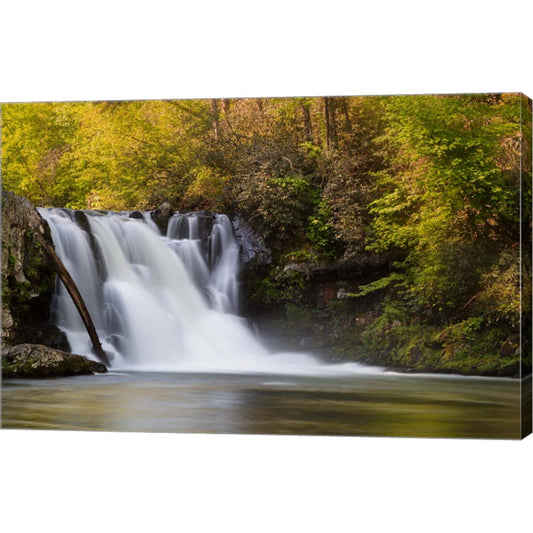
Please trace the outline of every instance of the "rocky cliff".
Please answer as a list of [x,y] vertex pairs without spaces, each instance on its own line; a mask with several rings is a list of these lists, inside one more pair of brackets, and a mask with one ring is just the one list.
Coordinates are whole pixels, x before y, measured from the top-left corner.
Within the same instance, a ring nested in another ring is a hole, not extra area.
[[65,336],[51,321],[50,306],[55,284],[55,275],[53,267],[35,237],[37,231],[53,246],[48,226],[30,202],[7,191],[2,191],[1,231],[2,251],[1,263],[2,275],[1,336],[2,346],[24,343],[35,343],[66,350],[70,348]]

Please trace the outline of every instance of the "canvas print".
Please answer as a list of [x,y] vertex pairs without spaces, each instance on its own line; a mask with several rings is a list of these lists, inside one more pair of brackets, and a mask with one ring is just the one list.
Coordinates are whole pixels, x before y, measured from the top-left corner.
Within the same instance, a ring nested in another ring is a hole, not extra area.
[[485,94],[210,99],[196,100],[15,103],[2,104],[2,363],[1,428],[154,432],[435,437],[518,439],[531,433],[531,100],[519,93]]

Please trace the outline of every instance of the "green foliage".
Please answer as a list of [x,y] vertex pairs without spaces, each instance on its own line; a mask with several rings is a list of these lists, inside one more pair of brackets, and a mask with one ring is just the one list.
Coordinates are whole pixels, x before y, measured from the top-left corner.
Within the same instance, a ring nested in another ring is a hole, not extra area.
[[181,198],[192,179],[192,169],[198,166],[196,155],[202,141],[201,135],[209,129],[206,104],[202,101],[188,103],[177,109],[173,102],[127,102],[44,104],[6,104],[3,108],[4,146],[2,162],[7,188],[25,196],[39,205],[53,205],[77,208],[120,209],[145,208],[165,199]]
[[323,198],[318,204],[313,214],[309,217],[306,235],[307,239],[323,258],[330,260],[336,259],[340,250],[340,243],[335,234],[334,226],[332,222],[332,210],[328,203]]
[[241,189],[237,197],[240,208],[250,221],[261,233],[271,245],[279,248],[289,242],[293,244],[302,240],[307,222],[317,200],[317,191],[310,183],[309,178],[297,175],[291,175],[280,177],[256,174],[249,182],[247,187]]
[[308,249],[301,249],[297,250],[292,250],[283,256],[282,255],[281,261],[284,263],[315,263],[318,259],[317,255]]
[[[479,313],[489,325],[507,325],[512,331],[518,331],[521,317],[520,266],[517,250],[508,250],[501,253],[499,260],[488,272],[484,273],[482,278],[481,289],[471,304],[473,311]],[[527,301],[527,295],[523,293],[522,298]]]
[[228,188],[230,178],[226,176],[222,176],[213,169],[204,165],[194,171],[194,177],[184,194],[182,204],[186,210],[202,209],[206,209],[218,211],[223,211],[225,207]]
[[15,191],[40,204],[63,204],[64,198],[54,186],[64,173],[61,164],[62,157],[71,149],[70,140],[77,126],[74,110],[78,104],[58,103],[38,104],[3,104],[2,109],[2,175],[3,185],[6,189]]
[[284,303],[290,302],[294,303],[301,300],[303,291],[305,287],[305,282],[302,274],[297,271],[283,269],[279,267],[271,268],[269,273],[261,278],[252,280],[252,285],[249,290],[251,303],[259,306]]
[[307,141],[301,144],[300,147],[304,152],[307,157],[312,160],[319,162],[323,155],[323,150],[312,142]]
[[403,276],[396,272],[394,272],[389,275],[378,279],[374,281],[369,284],[365,285],[359,287],[359,292],[355,294],[350,294],[351,296],[358,297],[362,297],[372,293],[376,291],[381,290],[388,288],[391,284],[395,284],[399,281],[403,281]]
[[345,124],[339,139],[340,145],[336,151],[326,151],[320,159],[317,173],[321,176],[324,189],[323,196],[331,212],[330,223],[334,229],[336,239],[343,244],[344,257],[350,259],[362,255],[368,242],[370,222],[369,204],[376,199],[375,182],[375,174],[383,169],[385,150],[374,141],[382,134],[385,126],[383,105],[386,99],[379,97],[344,99],[342,103]]
[[286,316],[288,320],[297,324],[301,327],[309,326],[312,322],[311,313],[310,309],[302,306],[296,305],[293,303],[286,303],[285,308]]
[[379,142],[388,147],[387,168],[377,174],[376,191],[378,196],[370,204],[370,213],[373,217],[368,250],[398,254],[406,259],[399,265],[398,274],[404,279],[401,297],[413,304],[413,308],[434,320],[446,320],[454,310],[461,309],[484,285],[486,273],[497,260],[499,253],[518,241],[519,206],[518,201],[520,115],[519,96],[505,95],[498,98],[483,98],[476,95],[454,96],[394,97],[386,102],[387,127]]
[[448,326],[432,326],[415,321],[407,309],[397,302],[388,302],[383,307],[383,313],[362,333],[364,351],[372,355],[372,360],[381,365],[399,368],[407,368],[420,372],[455,372],[467,374],[516,376],[518,372],[520,362],[518,336],[504,328],[492,327],[481,317],[471,317]]

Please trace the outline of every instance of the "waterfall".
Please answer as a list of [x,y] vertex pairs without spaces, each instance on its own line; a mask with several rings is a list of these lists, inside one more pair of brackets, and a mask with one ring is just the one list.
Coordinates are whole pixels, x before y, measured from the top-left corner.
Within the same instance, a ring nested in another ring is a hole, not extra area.
[[[56,250],[74,279],[92,317],[103,347],[110,359],[112,369],[124,370],[245,372],[316,372],[317,367],[327,368],[310,355],[297,353],[271,354],[259,341],[243,319],[238,316],[238,285],[239,247],[234,237],[231,221],[223,213],[208,217],[200,213],[176,214],[170,218],[166,235],[162,235],[147,212],[140,218],[130,218],[127,213],[93,213],[50,208],[38,210],[49,225]],[[72,352],[94,358],[88,336],[75,307],[62,283],[57,281],[52,313],[59,328],[66,333]]]

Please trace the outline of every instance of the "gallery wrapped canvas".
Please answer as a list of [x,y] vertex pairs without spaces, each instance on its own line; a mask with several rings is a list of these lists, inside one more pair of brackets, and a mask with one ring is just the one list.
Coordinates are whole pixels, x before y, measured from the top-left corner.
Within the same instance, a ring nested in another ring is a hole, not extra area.
[[2,427],[156,432],[443,437],[520,439],[531,431],[531,100],[519,93],[82,102],[16,103],[2,105]]

